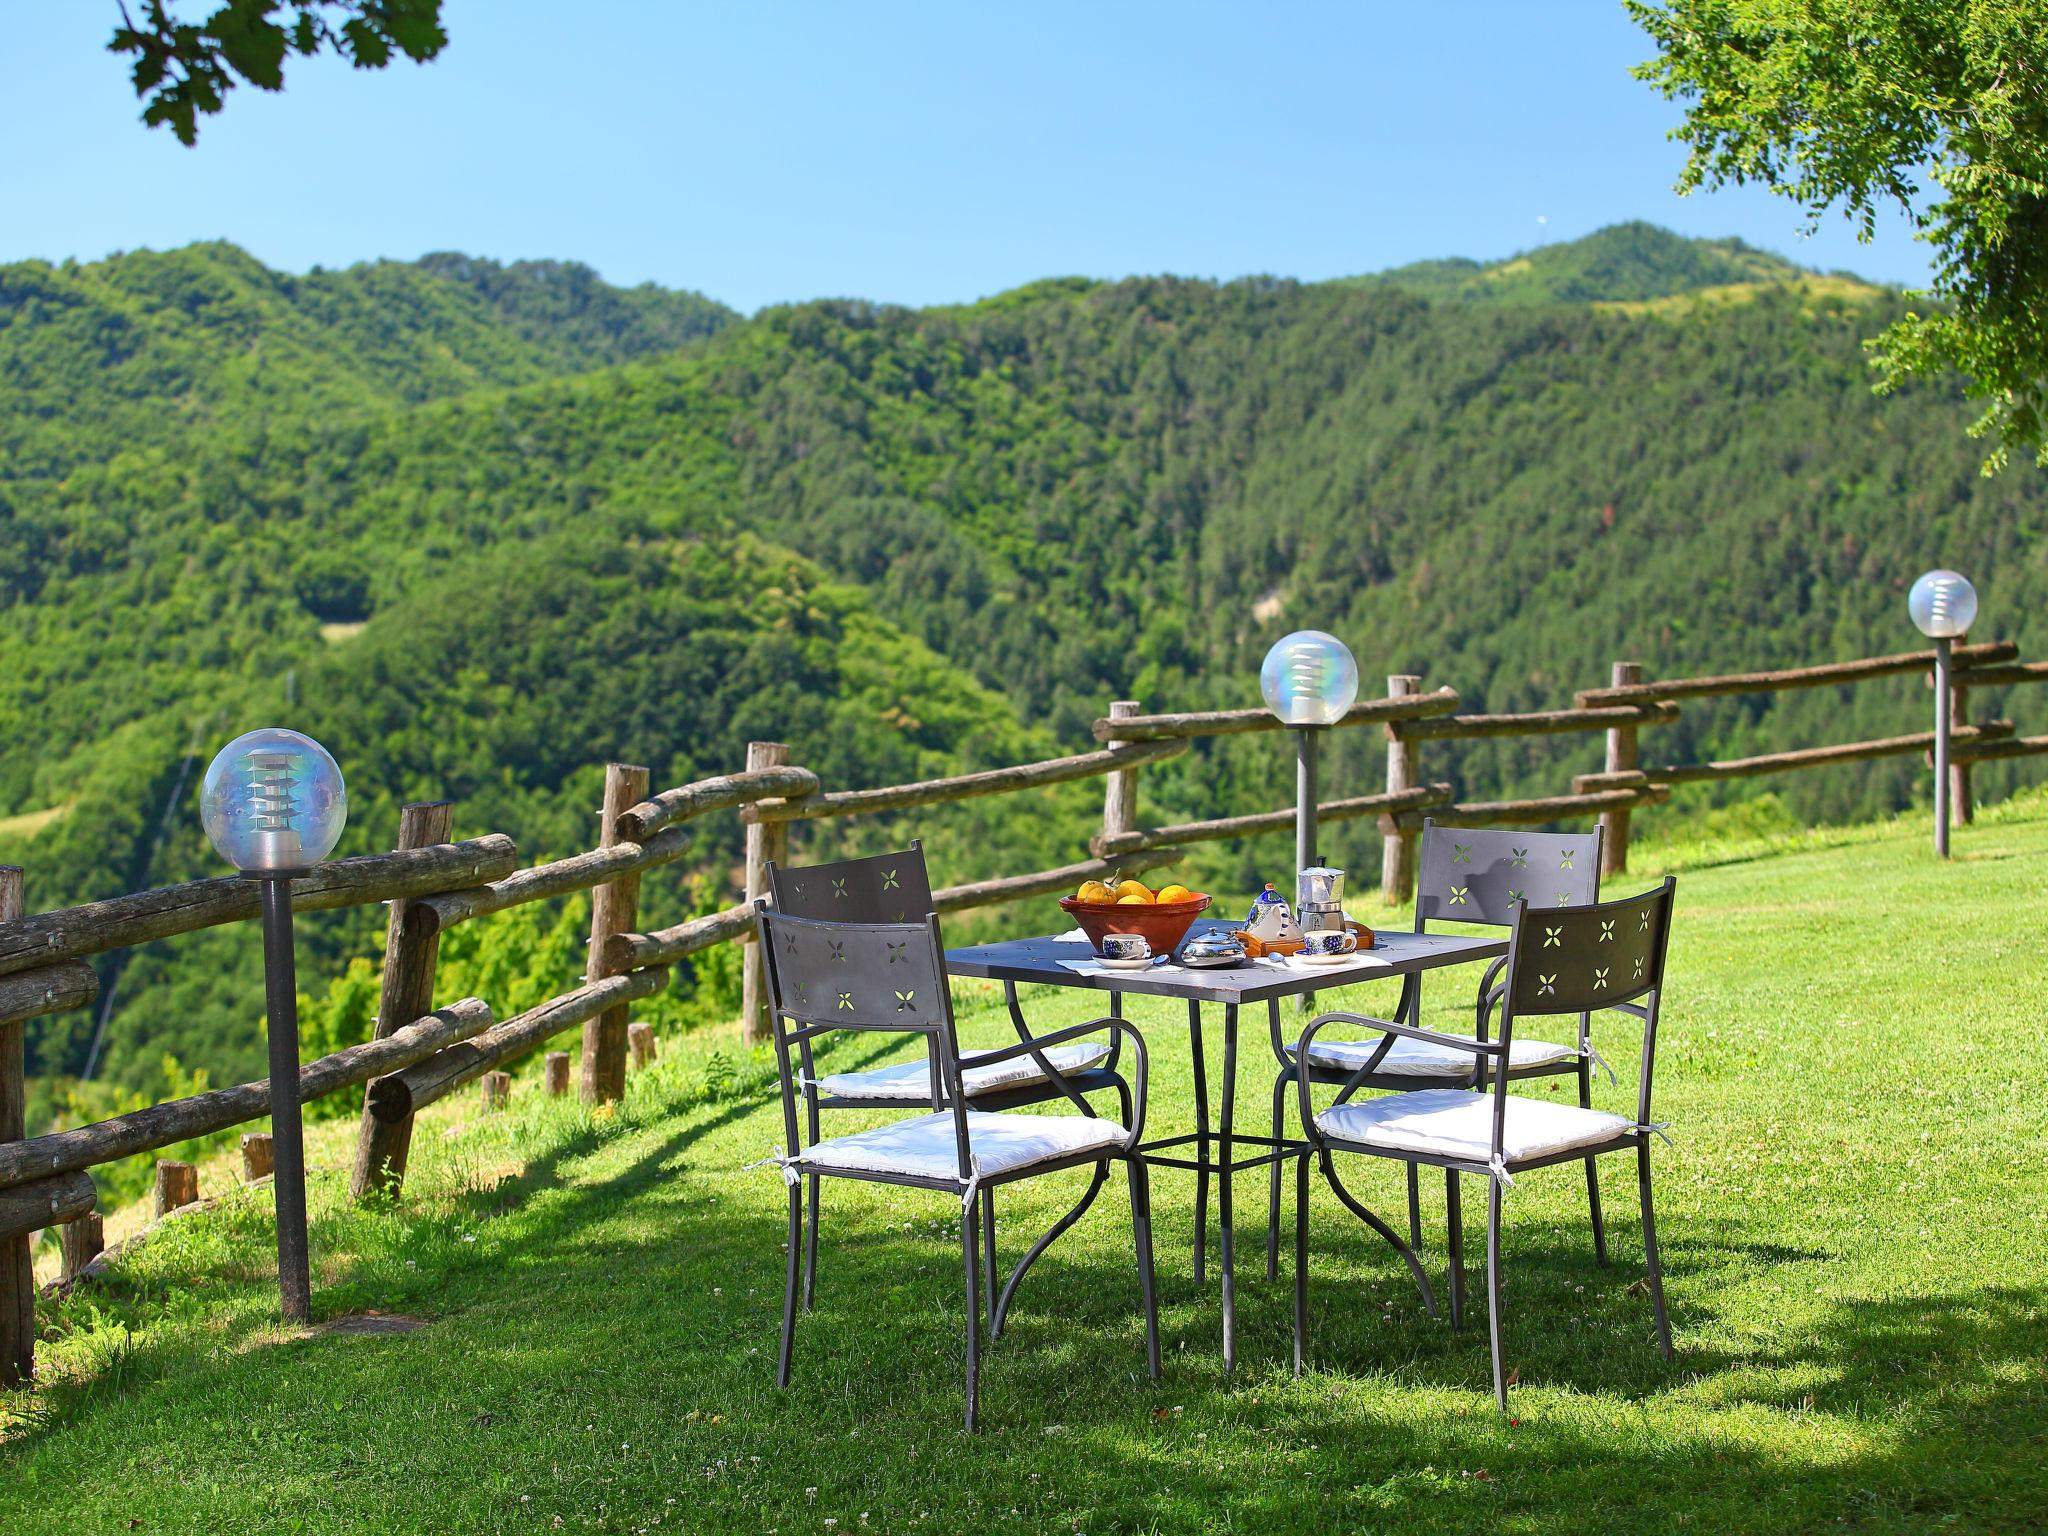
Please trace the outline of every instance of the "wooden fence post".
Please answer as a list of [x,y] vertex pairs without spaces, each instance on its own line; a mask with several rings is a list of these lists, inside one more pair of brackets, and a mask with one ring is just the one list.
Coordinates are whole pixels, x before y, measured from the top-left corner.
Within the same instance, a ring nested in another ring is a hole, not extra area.
[[[745,829],[745,875],[747,904],[767,893],[765,866],[769,861],[786,862],[788,850],[788,822],[749,822]],[[751,926],[744,932],[742,1031],[743,1042],[749,1045],[764,1043],[769,1037],[765,972]],[[757,741],[748,745],[746,768],[752,770],[787,764],[791,752],[787,744]]]
[[[620,1004],[586,1021],[582,1036],[580,1093],[585,1102],[596,1104],[624,1097],[627,1049],[628,1004]],[[640,878],[636,872],[595,888],[592,899],[592,924],[586,980],[595,983],[612,974],[605,959],[606,942],[614,935],[633,931],[637,921]],[[609,847],[620,841],[617,824],[621,814],[647,797],[650,770],[643,766],[612,762],[607,765],[599,848]]]
[[[1383,843],[1382,868],[1382,897],[1387,906],[1403,904],[1412,896],[1415,882],[1416,833],[1400,825],[1394,814],[1380,817]],[[1398,735],[1398,722],[1389,721],[1384,727],[1387,741],[1386,787],[1388,794],[1407,791],[1419,782],[1418,745]],[[1413,675],[1390,675],[1386,683],[1389,697],[1407,697],[1421,692],[1421,677]]]
[[[1600,820],[1603,831],[1602,876],[1626,873],[1631,810],[1625,806],[1602,812]],[[1632,771],[1638,767],[1638,734],[1636,725],[1610,727],[1606,735],[1605,771],[1609,773]],[[1641,663],[1622,661],[1612,663],[1611,684],[1615,687],[1633,686],[1642,680]]]
[[642,1022],[631,1023],[628,1031],[631,1065],[635,1071],[645,1069],[655,1061],[656,1049],[652,1025]]
[[[384,1038],[431,1011],[439,944],[438,924],[423,935],[420,924],[407,921],[413,900],[398,900],[390,905],[375,1038]],[[370,1084],[366,1084],[351,1179],[351,1197],[360,1200],[373,1193],[397,1194],[403,1183],[412,1132],[412,1120],[389,1123],[377,1119],[369,1111]],[[406,803],[400,811],[399,850],[436,846],[450,841],[452,828],[452,801]]]
[[160,1218],[199,1199],[197,1166],[190,1162],[160,1159],[155,1164],[155,1215]]
[[[1962,826],[1974,821],[1971,762],[1967,759],[1958,760],[1951,756],[1951,792],[1950,797],[1952,826]],[[1959,726],[1968,725],[1968,688],[1959,683],[1952,688],[1951,719]]]
[[[1102,838],[1106,839],[1136,830],[1138,768],[1133,767],[1112,772],[1106,778],[1102,827]],[[1112,721],[1142,714],[1141,701],[1123,700],[1110,703],[1108,716]],[[1112,750],[1128,743],[1110,739],[1105,745]]]
[[[33,1264],[29,1232],[0,1237],[0,1386],[19,1385],[32,1379],[35,1335]],[[0,1022],[0,1142],[21,1141],[26,1133],[25,1021]],[[0,922],[23,915],[24,871],[20,866],[0,866]]]
[[61,1278],[69,1281],[104,1251],[104,1222],[99,1212],[89,1212],[74,1219],[60,1227]]
[[544,1056],[544,1090],[549,1097],[560,1097],[568,1092],[570,1084],[570,1060],[567,1051],[550,1051]]
[[273,1174],[274,1160],[271,1136],[266,1133],[246,1133],[241,1136],[240,1146],[244,1182],[252,1182]]
[[509,1102],[511,1079],[509,1072],[494,1070],[483,1074],[480,1079],[480,1103],[483,1111],[490,1112],[504,1108]]

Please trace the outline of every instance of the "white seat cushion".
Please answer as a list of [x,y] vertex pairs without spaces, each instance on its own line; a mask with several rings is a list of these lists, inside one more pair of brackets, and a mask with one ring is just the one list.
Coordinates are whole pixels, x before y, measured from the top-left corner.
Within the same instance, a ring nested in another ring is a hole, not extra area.
[[[1317,1124],[1327,1135],[1373,1147],[1416,1152],[1485,1164],[1491,1160],[1493,1094],[1454,1089],[1427,1089],[1336,1105],[1317,1114]],[[1605,1142],[1634,1127],[1634,1122],[1621,1116],[1562,1102],[1508,1095],[1502,1152],[1509,1163]]]
[[[1480,1057],[1469,1051],[1405,1036],[1395,1036],[1393,1045],[1374,1071],[1388,1075],[1433,1078],[1469,1076]],[[1368,1061],[1383,1036],[1356,1041],[1318,1037],[1310,1043],[1309,1055],[1312,1066],[1353,1072]],[[1510,1045],[1510,1070],[1548,1064],[1577,1057],[1575,1047],[1541,1040],[1514,1039]]]
[[[845,1099],[880,1102],[931,1103],[928,1061],[920,1060],[858,1072],[829,1075],[816,1080],[820,1093]],[[963,1089],[970,1099],[986,1093],[1048,1081],[1036,1062],[1027,1054],[984,1067],[966,1067],[966,1063],[990,1052],[963,1051]],[[1043,1053],[1052,1066],[1065,1075],[1091,1068],[1110,1054],[1107,1043],[1095,1042],[1047,1048]]]
[[[803,1166],[957,1180],[959,1170],[952,1111],[944,1111],[898,1121],[882,1127],[832,1138],[806,1148],[798,1162]],[[1129,1136],[1122,1125],[1102,1118],[968,1111],[966,1117],[972,1155],[982,1176],[993,1176],[1073,1153],[1099,1149],[1123,1149]]]

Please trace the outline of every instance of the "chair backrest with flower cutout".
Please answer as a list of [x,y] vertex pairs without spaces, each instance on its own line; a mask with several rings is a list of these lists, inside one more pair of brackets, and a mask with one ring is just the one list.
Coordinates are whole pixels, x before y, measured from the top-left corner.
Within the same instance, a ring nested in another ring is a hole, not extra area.
[[782,913],[831,922],[884,923],[920,923],[933,909],[931,889],[920,840],[913,840],[906,850],[789,869],[768,862],[767,874],[774,907]]
[[1512,926],[1518,904],[1526,901],[1532,909],[1583,908],[1598,901],[1602,833],[1597,827],[1589,834],[1566,834],[1445,826],[1428,819],[1424,825],[1417,885],[1416,927],[1419,932],[1430,919]]

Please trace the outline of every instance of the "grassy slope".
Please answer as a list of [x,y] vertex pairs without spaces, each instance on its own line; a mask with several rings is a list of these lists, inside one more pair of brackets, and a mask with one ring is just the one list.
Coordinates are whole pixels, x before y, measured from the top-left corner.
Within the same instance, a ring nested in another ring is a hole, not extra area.
[[[1221,1375],[1214,1290],[1188,1277],[1189,1181],[1158,1177],[1167,1376],[1144,1382],[1123,1201],[1109,1197],[1041,1266],[986,1371],[983,1440],[959,1436],[959,1254],[946,1200],[868,1188],[831,1191],[819,1314],[802,1324],[794,1390],[771,1384],[782,1254],[779,1185],[742,1165],[780,1141],[779,1123],[706,1038],[678,1043],[608,1119],[520,1090],[509,1115],[465,1123],[469,1099],[432,1114],[404,1207],[360,1214],[341,1210],[338,1126],[316,1144],[316,1310],[388,1309],[433,1319],[407,1337],[277,1339],[260,1203],[175,1223],[99,1291],[49,1310],[46,1391],[15,1401],[0,1486],[12,1530],[356,1529],[375,1517],[387,1529],[1273,1531],[2019,1529],[2045,1508],[2048,1235],[2025,1214],[2045,1208],[2030,965],[2048,865],[2048,809],[2038,797],[1987,817],[1937,870],[1916,821],[1684,873],[1659,1103],[1678,1144],[1657,1154],[1678,1363],[1656,1354],[1624,1161],[1608,1175],[1616,1265],[1592,1265],[1575,1171],[1530,1175],[1510,1194],[1508,1354],[1522,1376],[1511,1424],[1490,1409],[1484,1329],[1429,1323],[1394,1259],[1318,1194],[1311,1300],[1315,1373],[1287,1376],[1287,1287],[1245,1277],[1239,1380]],[[1157,1058],[1153,1129],[1186,1123],[1185,1038],[1173,1012],[1139,1006]],[[1052,1193],[1008,1192],[1006,1250],[1057,1208]],[[1003,1032],[990,995],[961,989],[975,1038]],[[1398,1208],[1397,1175],[1387,1168],[1360,1181],[1383,1210]],[[1632,1027],[1617,1018],[1601,1038],[1626,1080]],[[1046,1023],[1077,1016],[1074,1002],[1045,996],[1032,1005]],[[1243,1096],[1256,1106],[1271,1075],[1255,1053]]]

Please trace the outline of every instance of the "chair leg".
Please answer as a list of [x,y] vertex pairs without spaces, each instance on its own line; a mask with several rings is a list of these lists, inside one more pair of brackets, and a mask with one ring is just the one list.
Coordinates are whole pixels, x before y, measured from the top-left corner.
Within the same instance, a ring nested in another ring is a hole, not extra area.
[[815,1283],[820,1203],[822,1179],[817,1174],[808,1175],[808,1222],[805,1234],[802,1291],[802,1305],[806,1313],[815,1309]]
[[1501,1411],[1505,1412],[1507,1407],[1502,1328],[1502,1298],[1500,1278],[1500,1236],[1502,1189],[1499,1180],[1489,1178],[1487,1245],[1487,1274],[1489,1299],[1489,1329],[1495,1398]]
[[963,1247],[967,1311],[966,1326],[966,1381],[965,1426],[969,1434],[978,1432],[979,1355],[981,1328],[981,1278],[979,1272],[980,1241],[978,1228],[979,1202],[970,1200],[963,1203]]
[[1462,1327],[1465,1293],[1463,1262],[1463,1234],[1460,1175],[1456,1170],[1446,1168],[1445,1173],[1449,1274],[1448,1278],[1450,1323],[1454,1331]]
[[1149,1171],[1141,1159],[1132,1156],[1127,1163],[1132,1209],[1134,1238],[1146,1332],[1147,1366],[1152,1380],[1161,1377],[1161,1366],[1149,1191]]
[[1295,1186],[1294,1323],[1294,1374],[1299,1377],[1305,1370],[1306,1337],[1307,1277],[1309,1241],[1308,1234],[1309,1153],[1305,1150],[1297,1159]]
[[788,1387],[791,1371],[794,1327],[803,1263],[802,1198],[799,1190],[793,1185],[788,1188],[788,1249],[787,1274],[777,1375],[778,1388]]
[[[1277,1271],[1282,1173],[1282,1161],[1277,1155],[1269,1166],[1269,1213],[1267,1237],[1267,1281],[1277,1281]],[[1277,1144],[1283,1137],[1286,1094],[1290,1079],[1283,1073],[1276,1080],[1273,1096],[1272,1139]]]
[[982,1210],[984,1282],[989,1321],[993,1327],[997,1308],[996,1286],[998,1277],[995,1222],[995,1197],[993,1188],[984,1188],[980,1192]]
[[1422,1245],[1420,1211],[1419,1182],[1419,1170],[1417,1164],[1409,1163],[1406,1167],[1408,1204],[1409,1247],[1418,1251]]
[[1648,1276],[1661,1349],[1667,1359],[1673,1358],[1674,1353],[1663,1286],[1654,1219],[1649,1149],[1646,1144],[1638,1144],[1639,1191]]
[[[1609,1260],[1597,1171],[1597,1158],[1590,1155],[1584,1159],[1590,1216],[1595,1246],[1596,1262],[1603,1266],[1607,1265]],[[1578,1067],[1580,1103],[1583,1108],[1591,1108],[1591,1077],[1590,1064],[1582,1057]]]

